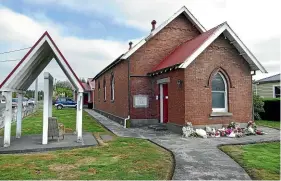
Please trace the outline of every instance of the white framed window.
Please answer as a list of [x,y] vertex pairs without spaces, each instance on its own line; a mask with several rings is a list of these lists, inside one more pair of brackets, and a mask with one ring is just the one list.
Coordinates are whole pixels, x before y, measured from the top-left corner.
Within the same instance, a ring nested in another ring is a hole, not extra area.
[[219,72],[213,77],[212,82],[212,111],[215,112],[228,112],[228,107],[227,84],[225,77]]
[[114,90],[115,83],[114,74],[112,74],[111,77],[111,100],[114,101],[115,97],[115,88]]
[[104,86],[104,101],[106,101],[106,81],[104,77],[103,88]]
[[273,98],[280,98],[280,85],[273,85]]
[[98,101],[100,101],[100,79],[98,82]]

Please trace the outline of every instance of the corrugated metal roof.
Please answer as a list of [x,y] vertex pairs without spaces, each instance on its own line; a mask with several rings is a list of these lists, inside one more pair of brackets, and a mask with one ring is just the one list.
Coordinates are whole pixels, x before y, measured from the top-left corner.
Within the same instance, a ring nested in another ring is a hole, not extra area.
[[203,33],[196,37],[192,39],[187,41],[179,46],[171,53],[166,57],[157,65],[152,69],[152,72],[154,72],[179,64],[183,63],[186,59],[188,57],[205,42],[213,33],[217,30],[218,26],[214,28],[213,28],[208,31]]
[[91,89],[89,85],[89,84],[82,82],[82,84],[84,88],[85,91],[91,91]]
[[259,83],[272,82],[280,82],[280,74],[276,74],[278,75],[275,75],[265,78],[255,81],[255,83]]

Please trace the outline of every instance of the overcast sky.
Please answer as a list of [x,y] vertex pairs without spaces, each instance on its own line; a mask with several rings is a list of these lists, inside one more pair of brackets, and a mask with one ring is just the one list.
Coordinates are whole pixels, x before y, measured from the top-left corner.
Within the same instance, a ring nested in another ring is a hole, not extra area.
[[[184,5],[185,5],[207,30],[225,21],[227,21],[231,27],[258,59],[270,74],[258,74],[253,78],[257,79],[272,75],[280,72],[280,22],[278,17],[281,17],[279,0],[175,0],[96,0],[28,0],[14,1],[0,0],[0,53],[6,51],[28,47],[32,46],[41,35],[47,30],[53,38],[72,67],[79,77],[93,77],[103,68],[121,54],[128,50],[128,41],[133,41],[134,44],[143,37],[149,34],[151,27],[151,22],[154,18],[158,25],[168,18]],[[6,54],[0,54],[0,82],[2,82],[18,61],[2,62],[1,61],[6,60],[21,59],[28,50]],[[52,61],[44,71],[49,71],[57,80],[65,80],[66,78],[55,61]],[[40,89],[43,88],[43,77],[39,76],[39,83]],[[34,88],[32,84],[31,89]]]

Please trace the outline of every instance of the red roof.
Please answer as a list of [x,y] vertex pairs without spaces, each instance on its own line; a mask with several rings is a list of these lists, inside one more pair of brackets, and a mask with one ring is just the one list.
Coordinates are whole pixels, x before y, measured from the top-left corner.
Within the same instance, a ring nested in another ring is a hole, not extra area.
[[183,63],[186,59],[190,56],[216,31],[219,27],[219,26],[213,28],[208,31],[203,33],[196,37],[192,39],[187,41],[179,46],[172,52],[167,56],[157,65],[153,68],[151,72],[155,72],[165,68],[171,67],[175,65]]
[[91,91],[91,89],[89,85],[89,84],[82,82],[82,84],[84,88],[85,91]]

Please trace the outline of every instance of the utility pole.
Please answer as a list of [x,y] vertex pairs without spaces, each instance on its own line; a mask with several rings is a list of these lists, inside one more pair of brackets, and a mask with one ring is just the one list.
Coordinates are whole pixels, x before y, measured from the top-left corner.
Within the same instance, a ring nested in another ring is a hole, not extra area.
[[34,95],[35,101],[35,105],[37,108],[38,100],[38,78],[36,78],[35,83],[35,97]]

